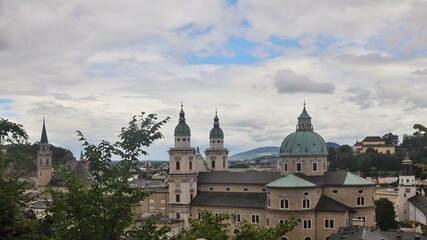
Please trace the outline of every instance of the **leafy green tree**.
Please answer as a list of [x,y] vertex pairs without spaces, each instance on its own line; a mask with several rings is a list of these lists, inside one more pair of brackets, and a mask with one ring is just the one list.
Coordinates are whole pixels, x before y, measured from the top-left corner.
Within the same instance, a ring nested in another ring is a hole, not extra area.
[[399,142],[399,140],[398,136],[393,134],[393,133],[390,132],[388,133],[384,135],[383,135],[382,139],[384,140],[386,144],[391,144],[395,146],[398,146]]
[[[148,155],[144,148],[150,146],[154,141],[163,137],[159,130],[169,119],[168,117],[158,122],[156,114],[142,114],[138,116],[134,116],[127,127],[122,128],[119,136],[120,140],[114,143],[102,141],[97,145],[91,144],[85,138],[82,133],[78,131],[78,135],[85,149],[85,156],[88,161],[93,180],[90,185],[86,186],[81,178],[72,174],[66,169],[61,169],[65,180],[66,192],[49,190],[53,201],[48,207],[46,216],[43,221],[46,231],[50,238],[57,239],[89,239],[93,240],[122,239],[131,236],[141,236],[144,232],[145,228],[132,227],[135,219],[134,212],[134,206],[146,197],[147,193],[139,188],[133,188],[129,186],[128,179],[137,167],[139,155]],[[121,160],[118,164],[113,164],[111,158],[117,155]]]
[[190,219],[191,229],[187,230],[184,230],[179,234],[171,239],[174,240],[192,240],[200,238],[211,240],[254,240],[276,240],[288,232],[289,232],[297,225],[299,221],[296,217],[292,216],[282,224],[280,224],[275,227],[264,227],[257,224],[252,224],[244,220],[244,221],[238,224],[237,228],[239,232],[233,236],[230,236],[227,229],[234,218],[234,214],[219,214],[215,215],[210,212],[205,210],[199,211],[200,219]]
[[35,216],[30,212],[25,211],[27,201],[23,195],[24,189],[24,183],[21,182],[15,177],[8,176],[5,170],[8,166],[8,154],[5,150],[5,144],[22,144],[26,142],[28,138],[28,136],[22,125],[11,122],[6,119],[0,118],[0,239],[39,239],[40,237],[35,234]]
[[376,210],[375,208],[376,220],[376,221],[382,231],[386,231],[390,229],[396,229],[397,227],[397,223],[395,219],[396,215],[394,209],[393,203],[389,200],[385,198],[381,198],[375,201]]
[[278,239],[287,233],[293,230],[296,225],[300,222],[295,216],[292,216],[282,224],[276,225],[278,226],[268,228],[255,224],[248,223],[247,221],[243,221],[239,227],[239,233],[236,234],[233,239],[236,240],[245,240],[249,239],[254,240],[276,240]]

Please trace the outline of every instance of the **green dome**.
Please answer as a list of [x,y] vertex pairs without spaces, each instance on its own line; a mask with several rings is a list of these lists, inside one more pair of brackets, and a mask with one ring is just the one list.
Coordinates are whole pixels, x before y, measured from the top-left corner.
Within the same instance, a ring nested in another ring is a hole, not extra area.
[[214,124],[212,130],[210,132],[210,138],[224,138],[224,135],[222,130],[219,125],[219,119],[216,111],[214,119]]
[[210,138],[224,138],[224,135],[222,129],[218,127],[219,128],[214,127],[210,132]]
[[185,123],[179,123],[176,127],[175,129],[174,136],[190,136],[191,134],[189,126]]
[[297,131],[287,136],[283,141],[281,145],[280,152],[281,155],[310,155],[317,154],[326,155],[328,154],[325,141],[320,135],[313,131]]

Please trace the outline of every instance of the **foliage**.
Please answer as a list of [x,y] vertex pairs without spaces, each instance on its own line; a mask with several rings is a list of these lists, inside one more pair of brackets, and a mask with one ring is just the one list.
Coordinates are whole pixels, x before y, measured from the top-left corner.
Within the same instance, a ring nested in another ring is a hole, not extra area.
[[[235,218],[234,214],[225,213],[223,214],[213,214],[205,210],[199,211],[200,219],[190,219],[191,226],[192,226],[190,230],[184,230],[178,235],[172,238],[172,240],[192,240],[200,238],[212,240],[226,240],[230,239],[235,240],[245,240],[249,239],[254,240],[276,240],[292,230],[298,223],[299,221],[296,217],[292,216],[282,224],[280,224],[274,227],[264,227],[258,224],[251,224],[245,220],[240,223],[238,223],[231,220]],[[236,228],[239,232],[233,236],[229,236],[227,229],[231,224],[229,223],[237,224]]]
[[408,220],[406,221],[405,222],[405,223],[416,227],[420,227],[421,231],[424,234],[422,235],[426,235],[427,233],[427,225],[424,224],[417,221]]
[[386,231],[390,229],[396,229],[397,227],[397,223],[395,219],[396,215],[393,204],[391,201],[385,198],[381,198],[375,201],[376,210],[375,208],[376,221],[382,231]]
[[399,142],[399,140],[398,136],[393,134],[393,133],[390,132],[388,133],[384,135],[383,135],[382,139],[384,140],[386,144],[391,144],[395,146],[398,146]]
[[229,168],[249,168],[248,164],[247,164],[243,162],[238,162],[234,163],[231,163],[229,166]]
[[249,239],[254,240],[276,240],[278,239],[287,233],[293,230],[293,229],[300,221],[294,216],[290,216],[288,220],[287,220],[282,224],[280,224],[274,227],[267,228],[261,226],[257,224],[251,224],[244,220],[239,227],[239,233],[236,234],[233,239],[236,240],[245,240]]
[[0,217],[0,239],[36,239],[41,238],[34,234],[35,227],[34,220],[35,216],[30,212],[26,212],[25,208],[27,201],[23,195],[24,189],[24,183],[19,181],[15,177],[13,178],[7,175],[5,170],[8,166],[9,152],[3,151],[5,148],[5,142],[8,145],[20,146],[27,141],[28,136],[22,125],[10,122],[6,119],[0,118]]
[[[128,228],[134,223],[135,217],[133,213],[134,206],[148,195],[139,188],[133,188],[129,186],[127,179],[131,177],[131,173],[137,166],[139,156],[148,154],[143,148],[151,145],[154,141],[163,137],[159,131],[162,125],[167,122],[169,118],[158,121],[156,114],[150,114],[145,117],[145,112],[138,116],[134,116],[127,127],[122,128],[119,136],[120,140],[112,144],[106,141],[101,141],[98,145],[90,144],[79,130],[78,135],[85,149],[85,156],[88,161],[93,180],[87,187],[82,179],[72,174],[66,169],[62,169],[62,173],[65,179],[65,184],[68,190],[67,192],[57,191],[53,189],[49,190],[53,201],[47,210],[47,214],[43,223],[47,228],[46,234],[50,234],[51,239],[123,239],[129,235],[137,236],[143,233],[144,228]],[[117,156],[121,158],[120,163],[112,164],[112,156]]]
[[156,221],[155,217],[151,216],[143,220],[140,226],[133,228],[128,232],[128,236],[132,239],[145,240],[166,240],[170,238],[166,235],[170,230],[171,229],[167,226],[157,227],[156,225]]

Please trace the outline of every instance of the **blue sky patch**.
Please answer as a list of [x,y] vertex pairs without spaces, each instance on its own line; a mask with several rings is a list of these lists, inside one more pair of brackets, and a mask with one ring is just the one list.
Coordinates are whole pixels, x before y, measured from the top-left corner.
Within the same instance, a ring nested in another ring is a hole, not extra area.
[[256,44],[248,41],[242,38],[230,38],[224,45],[224,49],[229,52],[233,53],[232,56],[227,56],[218,54],[205,57],[200,57],[195,53],[190,54],[186,59],[188,64],[216,64],[220,65],[227,64],[251,64],[257,62],[261,60],[261,58],[252,55],[251,53]]
[[192,23],[190,23],[178,28],[176,31],[179,34],[183,34],[189,37],[195,37],[199,36],[204,35],[212,31],[213,27],[212,25],[206,26],[199,25]]
[[269,38],[269,41],[276,45],[279,45],[285,47],[297,48],[301,48],[300,44],[299,44],[298,40],[294,39],[292,39],[282,38],[276,35],[274,35]]
[[11,106],[9,105],[13,102],[9,99],[6,99],[0,98],[0,117],[6,118],[18,116],[11,110],[13,110]]

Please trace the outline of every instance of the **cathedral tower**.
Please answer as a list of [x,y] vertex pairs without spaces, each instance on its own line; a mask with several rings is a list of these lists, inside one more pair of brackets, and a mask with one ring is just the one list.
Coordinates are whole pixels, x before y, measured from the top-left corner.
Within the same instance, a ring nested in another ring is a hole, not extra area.
[[206,149],[205,154],[206,159],[208,167],[211,171],[228,171],[228,153],[229,153],[228,149],[224,148],[224,134],[219,124],[219,119],[216,111],[215,113],[214,122],[213,127],[210,132],[210,138],[209,136],[210,144],[210,148]]
[[399,221],[403,221],[408,220],[408,215],[409,209],[407,200],[415,195],[416,193],[415,176],[413,170],[413,162],[409,159],[409,155],[407,154],[405,159],[402,161],[401,170],[401,174],[399,177],[398,196],[398,200],[397,213]]
[[43,117],[43,124],[41,138],[39,146],[39,149],[37,153],[37,188],[39,192],[41,192],[45,190],[45,189],[52,179],[52,153],[50,150],[50,146],[48,142],[47,134],[45,124],[45,120]]
[[296,131],[288,135],[282,142],[280,150],[280,170],[282,175],[285,176],[294,173],[301,173],[307,176],[322,176],[327,170],[327,156],[328,154],[325,141],[322,137],[313,130],[313,126],[311,122],[311,118],[307,111],[304,103],[303,109],[298,119],[298,123],[296,126]]
[[169,149],[169,161],[170,165],[169,170],[169,218],[181,219],[185,221],[184,227],[189,228],[189,224],[188,220],[190,216],[190,203],[197,193],[197,171],[198,173],[196,158],[196,149],[191,146],[191,132],[189,127],[186,123],[185,114],[183,110],[183,106],[181,103],[181,110],[179,114],[179,121],[174,133],[175,139],[174,147]]

